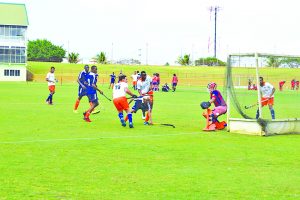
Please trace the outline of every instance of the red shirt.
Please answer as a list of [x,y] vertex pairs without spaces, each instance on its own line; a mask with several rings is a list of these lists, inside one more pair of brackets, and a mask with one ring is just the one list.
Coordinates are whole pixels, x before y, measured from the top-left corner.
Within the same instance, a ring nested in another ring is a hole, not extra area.
[[177,83],[178,81],[178,80],[177,76],[173,76],[172,81],[172,83]]

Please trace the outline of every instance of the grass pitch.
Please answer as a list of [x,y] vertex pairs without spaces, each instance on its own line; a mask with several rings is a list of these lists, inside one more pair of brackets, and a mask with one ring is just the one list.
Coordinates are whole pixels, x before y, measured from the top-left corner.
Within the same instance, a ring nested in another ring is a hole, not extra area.
[[[0,199],[139,199],[300,199],[300,135],[292,135],[268,137],[258,137],[232,134],[222,131],[208,133],[201,131],[204,126],[204,119],[201,115],[200,102],[208,99],[209,95],[204,88],[188,87],[179,87],[175,93],[156,92],[153,114],[154,123],[173,123],[177,128],[158,126],[144,126],[140,111],[134,115],[134,129],[121,127],[114,105],[99,95],[101,105],[99,114],[91,116],[92,123],[87,123],[82,120],[82,114],[76,114],[72,112],[77,94],[77,86],[73,84],[57,85],[57,92],[54,96],[54,106],[45,105],[45,100],[48,94],[46,83],[1,83],[0,114],[1,120],[0,149]],[[89,106],[85,96],[78,107],[81,113]],[[277,102],[291,94],[287,91],[276,97]],[[288,111],[279,105],[276,111],[279,116]],[[105,85],[100,87],[109,97],[111,93]]]

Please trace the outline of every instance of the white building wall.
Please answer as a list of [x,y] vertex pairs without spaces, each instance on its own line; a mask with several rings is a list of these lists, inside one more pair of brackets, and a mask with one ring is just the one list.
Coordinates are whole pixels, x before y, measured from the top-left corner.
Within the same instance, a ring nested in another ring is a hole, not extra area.
[[[1,66],[0,64],[0,81],[26,81],[27,73],[26,67],[24,66]],[[20,76],[5,76],[5,70],[20,70]]]

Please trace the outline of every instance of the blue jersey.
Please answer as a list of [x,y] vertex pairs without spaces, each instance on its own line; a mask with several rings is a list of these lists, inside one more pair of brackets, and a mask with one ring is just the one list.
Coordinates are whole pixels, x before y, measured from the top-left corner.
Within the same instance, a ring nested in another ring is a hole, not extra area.
[[97,74],[90,72],[87,77],[87,81],[88,85],[87,90],[87,94],[96,94],[96,90],[92,87],[93,83],[95,86],[97,83],[98,74]]
[[[84,85],[86,86],[87,84],[87,79],[89,72],[87,72],[84,70],[80,72],[78,78],[79,82]],[[79,86],[81,86],[80,83]]]
[[111,74],[110,77],[111,77],[111,81],[109,82],[114,83],[115,83],[115,78],[117,77],[113,74]]
[[215,90],[210,93],[210,97],[211,99],[214,98],[215,98],[215,99],[214,103],[215,107],[222,106],[227,106],[226,103],[221,94],[218,90]]

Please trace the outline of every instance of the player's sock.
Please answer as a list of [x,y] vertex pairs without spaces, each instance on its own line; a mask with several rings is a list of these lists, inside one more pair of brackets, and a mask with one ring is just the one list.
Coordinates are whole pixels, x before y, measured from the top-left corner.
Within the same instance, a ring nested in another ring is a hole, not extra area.
[[274,109],[272,109],[270,110],[272,118],[273,119],[275,119],[275,113]]
[[256,115],[256,119],[260,118],[259,117],[259,110],[258,108]]
[[49,102],[51,97],[51,92],[46,100],[48,102]]
[[49,100],[50,104],[52,104],[53,96],[53,94],[51,94],[49,95],[50,99]]
[[214,123],[218,121],[216,117],[215,118],[214,114],[211,114],[212,119],[212,123]]
[[79,105],[80,101],[81,100],[77,99],[74,107],[74,110],[77,110]]
[[132,113],[128,113],[128,115],[126,116],[128,119],[130,124],[132,124],[132,120],[133,122],[132,117]]
[[118,114],[120,121],[123,127],[127,126],[126,125],[126,122],[124,120],[123,112],[122,112]]
[[91,113],[87,111],[85,114],[85,118],[89,118],[90,114]]
[[145,112],[146,111],[142,110],[142,119],[145,119]]
[[122,122],[122,119],[124,122],[124,118],[123,113],[119,113],[118,116]]
[[148,122],[149,120],[149,113],[147,112],[145,120],[145,122]]

